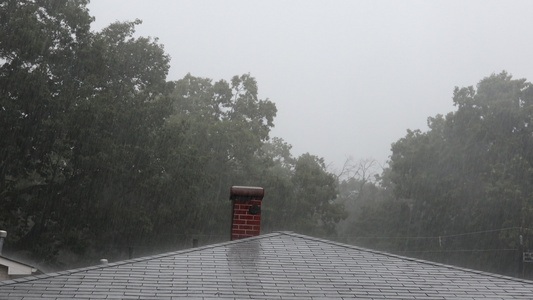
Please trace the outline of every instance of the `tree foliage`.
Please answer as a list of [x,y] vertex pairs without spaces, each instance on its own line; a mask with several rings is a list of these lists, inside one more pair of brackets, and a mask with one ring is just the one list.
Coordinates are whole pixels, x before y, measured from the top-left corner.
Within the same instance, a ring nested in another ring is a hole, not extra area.
[[170,59],[157,39],[136,37],[134,33],[139,21],[113,23],[99,32],[90,31],[91,18],[83,0],[2,0],[0,4],[0,149],[0,228],[9,232],[5,251],[32,258],[41,267],[74,267],[102,257],[114,259],[188,246],[195,236],[205,243],[228,239],[231,214],[228,192],[231,185],[258,185],[266,188],[264,222],[266,230],[300,229],[307,232],[333,233],[335,223],[343,216],[339,207],[330,201],[335,198],[335,179],[325,169],[323,159],[307,154],[296,159],[290,155],[290,145],[269,136],[277,111],[273,101],[258,98],[258,82],[249,74],[235,76],[229,81],[195,77],[189,74],[175,82],[166,81]]
[[296,158],[292,157],[290,150],[291,146],[279,138],[275,138],[272,142],[265,144],[263,148],[263,153],[268,159],[270,166],[264,169],[263,175],[260,182],[273,194],[267,198],[270,204],[266,209],[262,226],[268,230],[291,230],[302,233],[328,237],[333,238],[336,234],[336,224],[346,217],[343,205],[335,201],[337,194],[337,181],[335,175],[328,172],[323,159],[308,153],[303,154]]
[[[412,131],[392,145],[390,168],[384,176],[389,188],[394,190],[394,197],[384,202],[376,211],[395,220],[392,224],[386,223],[387,233],[392,238],[386,246],[424,257],[492,271],[516,275],[521,248],[531,248],[531,234],[527,228],[532,228],[533,170],[533,129],[531,125],[533,114],[533,86],[524,79],[513,79],[506,71],[482,79],[476,87],[454,88],[453,100],[457,110],[444,116],[440,115],[428,119],[429,130],[425,133],[418,130]],[[403,237],[400,244],[394,237]],[[520,234],[524,242],[520,246]],[[462,233],[477,233],[471,236]],[[373,223],[368,219],[367,226]]]

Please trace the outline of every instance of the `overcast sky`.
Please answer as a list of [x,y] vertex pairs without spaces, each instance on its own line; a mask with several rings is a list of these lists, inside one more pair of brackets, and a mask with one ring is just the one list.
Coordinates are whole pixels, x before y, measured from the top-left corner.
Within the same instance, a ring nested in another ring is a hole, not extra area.
[[177,80],[190,73],[194,76],[230,80],[233,75],[251,74],[258,82],[260,98],[268,98],[276,104],[278,113],[271,136],[280,137],[293,146],[294,157],[306,152],[324,158],[331,170],[340,168],[347,157],[358,159],[374,159],[383,164],[388,160],[392,143],[405,136],[407,129],[427,131],[427,117],[454,111],[452,93],[455,86],[474,86],[484,77],[506,70],[516,78],[525,78],[533,82],[533,1],[449,1],[340,1],[282,0],[278,1],[162,0],[90,0],[89,11],[96,19],[92,29],[99,30],[115,21],[143,20],[143,24],[137,27],[137,35],[157,37],[172,59],[168,80]]

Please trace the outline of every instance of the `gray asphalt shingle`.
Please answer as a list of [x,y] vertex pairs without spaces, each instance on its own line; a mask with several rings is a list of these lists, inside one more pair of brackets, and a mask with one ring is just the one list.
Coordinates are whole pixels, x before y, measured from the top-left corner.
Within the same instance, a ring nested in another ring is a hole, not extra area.
[[405,299],[533,299],[533,281],[529,281],[398,256],[287,232],[279,232],[246,239],[92,267],[29,277],[0,283],[0,299],[58,299],[65,298],[88,299],[178,299],[182,298],[205,299],[320,299],[328,298]]

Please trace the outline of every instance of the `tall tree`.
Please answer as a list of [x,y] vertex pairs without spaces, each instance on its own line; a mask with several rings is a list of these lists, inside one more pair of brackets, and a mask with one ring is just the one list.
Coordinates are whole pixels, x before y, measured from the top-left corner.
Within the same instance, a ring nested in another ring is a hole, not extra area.
[[[226,232],[231,220],[229,209],[228,190],[231,185],[257,184],[258,170],[256,157],[263,143],[269,139],[269,132],[276,114],[276,107],[272,101],[259,99],[256,80],[248,74],[233,77],[230,83],[222,79],[214,83],[211,79],[195,77],[189,74],[177,81],[171,97],[173,112],[166,122],[164,128],[164,135],[159,138],[161,144],[159,156],[164,162],[164,174],[170,181],[165,186],[166,192],[172,194],[173,202],[166,204],[182,217],[171,222],[175,228],[182,228],[184,236],[190,237],[194,234],[207,234],[227,238]],[[227,211],[228,213],[212,213],[215,211]]]
[[[429,118],[429,132],[411,131],[403,138],[393,144],[389,178],[394,185],[396,198],[409,199],[412,205],[409,214],[410,223],[406,232],[420,236],[451,236],[443,240],[429,240],[419,239],[408,246],[413,250],[421,251],[438,250],[463,250],[471,254],[467,260],[494,271],[511,272],[508,266],[516,265],[515,252],[504,250],[518,247],[519,240],[517,228],[511,233],[505,228],[530,227],[533,185],[533,167],[533,133],[530,125],[533,115],[533,87],[524,79],[513,79],[506,71],[483,79],[475,87],[455,88],[453,100],[458,110],[447,115]],[[479,238],[461,238],[455,234],[467,232],[478,232],[495,230],[496,234]],[[479,253],[474,249],[499,249],[499,251]],[[526,248],[530,238],[526,238]]]
[[261,180],[262,184],[269,192],[267,202],[265,202],[263,223],[265,230],[293,230],[298,232],[333,238],[336,234],[336,224],[346,217],[343,204],[336,202],[337,190],[337,179],[334,174],[327,172],[324,160],[308,153],[302,155],[294,159],[290,153],[291,146],[279,138],[275,138],[270,142],[265,144],[263,148],[263,155],[271,159],[271,163],[265,167]]
[[93,19],[86,8],[87,0],[2,0],[0,6],[0,95],[0,228],[10,231],[8,245],[18,253],[28,252],[36,260],[57,268],[73,256],[77,265],[103,255],[115,259],[178,247],[195,236],[203,236],[203,242],[226,240],[229,235],[230,212],[229,187],[233,185],[263,185],[278,203],[277,214],[265,214],[266,227],[278,230],[293,229],[332,235],[337,221],[343,217],[342,207],[333,201],[336,195],[335,176],[326,171],[323,159],[307,154],[294,159],[290,153],[290,146],[279,139],[270,140],[270,133],[277,110],[273,102],[259,98],[256,79],[248,74],[234,77],[229,81],[195,77],[189,74],[175,82],[166,82],[169,60],[158,40],[133,36],[139,21],[113,23],[99,32],[92,32],[89,27]]
[[[93,234],[108,232],[109,225],[99,212],[118,204],[127,194],[118,191],[133,193],[129,188],[147,170],[149,153],[144,148],[151,133],[161,122],[164,103],[161,99],[166,87],[165,79],[169,60],[158,43],[144,38],[133,39],[133,28],[138,22],[113,24],[99,33],[90,32],[91,18],[86,7],[87,1],[54,0],[50,1],[6,1],[0,3],[0,24],[3,34],[0,38],[0,68],[1,142],[0,190],[3,208],[1,226],[10,230],[10,244],[32,251],[35,257],[49,261],[62,249],[72,248],[82,251]],[[123,195],[113,198],[112,193]]]
[[[70,110],[79,96],[78,91],[80,83],[85,79],[78,61],[91,39],[89,29],[91,18],[85,8],[86,1],[2,1],[0,5],[0,29],[3,33],[0,38],[0,115],[0,137],[0,196],[2,200],[2,226],[11,230],[10,239],[16,240],[26,236],[34,224],[41,227],[47,222],[51,228],[55,224],[47,221],[46,215],[50,216],[54,200],[64,190],[62,185],[71,171],[68,162],[70,155],[70,144],[65,141],[66,134],[64,126]],[[42,256],[52,251],[48,248],[49,244],[43,243]]]

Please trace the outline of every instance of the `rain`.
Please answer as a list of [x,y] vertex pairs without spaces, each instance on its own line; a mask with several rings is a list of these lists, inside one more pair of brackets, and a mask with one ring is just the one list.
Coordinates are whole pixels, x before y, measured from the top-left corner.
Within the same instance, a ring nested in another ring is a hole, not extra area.
[[[0,240],[0,253],[48,272],[90,266],[101,260],[118,261],[245,238],[250,225],[255,235],[288,231],[385,252],[521,278],[532,279],[533,161],[533,88],[531,78],[533,45],[527,37],[533,27],[531,1],[223,1],[67,1],[5,0],[0,7],[0,77],[0,230],[6,234]],[[234,222],[238,212],[255,221],[251,224]]]

